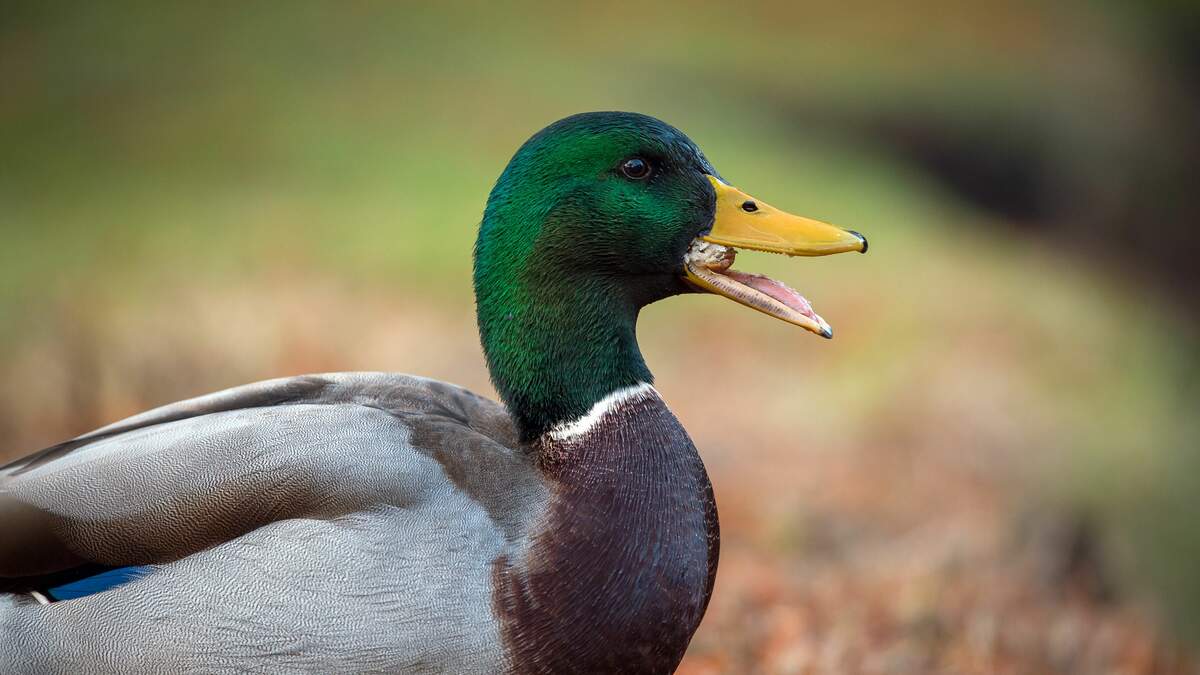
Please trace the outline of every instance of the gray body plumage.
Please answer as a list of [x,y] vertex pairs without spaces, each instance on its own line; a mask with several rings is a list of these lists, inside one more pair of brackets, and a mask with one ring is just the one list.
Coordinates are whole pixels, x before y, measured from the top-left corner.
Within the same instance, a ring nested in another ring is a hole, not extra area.
[[0,542],[0,578],[34,576],[85,562],[114,566],[152,564],[147,575],[103,593],[43,607],[18,594],[0,594],[0,673],[241,671],[286,672],[497,672],[506,663],[500,625],[493,608],[493,563],[499,558],[522,561],[531,531],[549,504],[549,488],[520,445],[504,408],[450,384],[391,374],[336,374],[269,381],[158,408],[0,469],[0,516],[6,535]]

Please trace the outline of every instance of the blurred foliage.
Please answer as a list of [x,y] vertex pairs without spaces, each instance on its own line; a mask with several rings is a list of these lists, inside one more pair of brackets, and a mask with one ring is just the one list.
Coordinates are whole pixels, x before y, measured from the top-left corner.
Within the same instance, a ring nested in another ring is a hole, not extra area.
[[[712,466],[723,511],[753,534],[742,543],[733,535],[727,578],[740,590],[768,564],[788,581],[768,593],[782,617],[829,639],[821,613],[787,614],[822,602],[791,572],[852,541],[882,539],[863,559],[873,561],[908,529],[941,523],[966,541],[944,505],[963,505],[975,534],[1022,521],[1094,523],[1036,547],[1063,548],[1083,530],[1114,572],[1115,600],[1091,599],[1089,607],[1135,607],[1143,590],[1167,609],[1176,634],[1200,638],[1200,530],[1189,519],[1200,504],[1198,217],[1195,173],[1200,148],[1200,46],[1196,5],[1190,2],[804,3],[608,3],[585,12],[540,1],[510,3],[6,3],[0,14],[0,377],[0,440],[10,456],[172,398],[298,370],[401,369],[487,387],[471,334],[470,250],[486,193],[513,150],[541,125],[582,109],[630,109],[658,116],[688,131],[727,178],[775,205],[863,230],[873,245],[867,258],[793,261],[746,255],[741,263],[797,282],[839,334],[827,345],[699,297],[647,311],[642,330],[649,363]],[[814,492],[757,523],[750,502],[757,443],[800,453],[780,464],[821,477],[849,466],[856,479],[836,494]],[[706,424],[722,411],[699,395],[706,384],[677,346],[684,341],[748,391],[745,423]],[[983,593],[1002,618],[1029,577],[1003,577],[1006,557],[984,546],[994,590],[979,590],[980,576],[946,582],[945,603],[959,591]],[[788,670],[753,656],[716,657],[730,645],[703,632],[691,668]],[[829,569],[909,608],[912,578],[896,590],[835,555]],[[945,641],[942,662],[969,673],[949,638],[922,633],[897,654]],[[734,618],[772,613],[718,604],[709,622],[737,633]],[[1044,592],[1022,617],[1045,626],[1060,596]],[[940,631],[958,630],[960,616],[930,600]],[[846,514],[863,485],[880,493],[863,514]],[[699,345],[703,336],[739,345],[733,355]],[[892,483],[871,474],[879,462],[909,477]],[[911,477],[920,468],[946,473],[934,486]],[[773,623],[760,639],[801,640]],[[1048,648],[1045,669],[1070,667]],[[1032,653],[1017,636],[1007,654]],[[949,497],[953,477],[972,487]]]

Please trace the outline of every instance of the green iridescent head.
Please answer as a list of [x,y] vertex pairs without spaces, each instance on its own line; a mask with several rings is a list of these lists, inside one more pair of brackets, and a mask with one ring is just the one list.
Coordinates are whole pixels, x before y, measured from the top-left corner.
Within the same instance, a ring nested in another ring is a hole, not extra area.
[[636,314],[644,305],[679,293],[701,291],[716,293],[826,335],[829,328],[794,291],[766,278],[732,271],[733,246],[808,256],[866,248],[860,235],[780,212],[725,184],[695,144],[682,132],[654,118],[636,113],[599,112],[579,114],[559,121],[537,133],[518,150],[491,191],[476,244],[474,278],[480,334],[494,382],[528,440],[587,413],[592,405],[614,390],[652,380],[636,345]]

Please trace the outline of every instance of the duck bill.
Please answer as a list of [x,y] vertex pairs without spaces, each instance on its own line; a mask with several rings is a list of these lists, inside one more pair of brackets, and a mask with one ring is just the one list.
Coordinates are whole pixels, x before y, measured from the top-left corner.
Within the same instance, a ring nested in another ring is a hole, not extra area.
[[695,239],[685,259],[684,271],[686,280],[699,290],[719,295],[827,338],[832,337],[832,330],[828,323],[814,312],[808,300],[786,285],[765,276],[737,271],[731,267],[737,248],[796,256],[819,256],[854,251],[866,253],[868,240],[857,232],[785,212],[750,196],[712,176],[708,176],[716,192],[715,218],[710,232]]
[[735,248],[779,253],[791,256],[820,256],[853,251],[866,253],[867,241],[861,234],[819,221],[791,214],[771,206],[731,186],[712,176],[708,176],[716,193],[716,211],[712,230],[702,238],[708,242]]

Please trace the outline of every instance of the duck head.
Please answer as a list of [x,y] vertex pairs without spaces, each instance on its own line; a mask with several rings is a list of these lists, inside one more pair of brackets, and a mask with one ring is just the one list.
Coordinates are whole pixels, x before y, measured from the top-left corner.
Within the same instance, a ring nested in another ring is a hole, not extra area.
[[587,413],[591,405],[613,391],[652,380],[636,345],[635,324],[640,307],[673,295],[697,291],[718,295],[828,338],[832,329],[800,294],[770,277],[733,270],[732,264],[739,248],[804,257],[867,250],[867,240],[856,232],[784,212],[729,185],[685,134],[658,119],[635,113],[599,112],[568,116],[537,133],[517,151],[491,191],[475,249],[475,286],[480,333],[494,382],[519,423],[527,440]]

